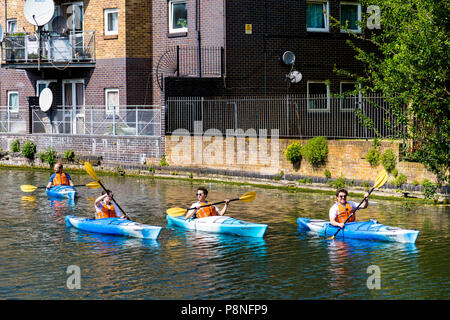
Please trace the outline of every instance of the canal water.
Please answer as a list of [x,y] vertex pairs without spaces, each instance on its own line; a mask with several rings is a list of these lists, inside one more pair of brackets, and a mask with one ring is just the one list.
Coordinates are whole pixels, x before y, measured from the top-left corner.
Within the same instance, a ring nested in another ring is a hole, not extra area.
[[[238,197],[249,191],[256,191],[257,197],[252,203],[232,202],[227,214],[236,218],[270,225],[262,240],[166,228],[165,210],[172,207],[189,207],[196,199],[195,194],[198,183],[178,180],[106,176],[102,177],[106,187],[112,189],[116,200],[132,219],[140,223],[164,226],[157,241],[93,234],[65,227],[65,215],[94,216],[94,201],[101,189],[78,188],[80,196],[76,201],[47,199],[42,188],[26,195],[19,189],[22,184],[45,186],[51,172],[0,169],[0,299],[258,299],[285,300],[300,299],[450,299],[449,281],[450,239],[450,207],[372,199],[369,208],[359,211],[358,220],[375,219],[386,225],[421,230],[416,244],[329,240],[305,234],[298,229],[297,217],[325,218],[334,198],[325,194],[283,191],[217,183],[204,183],[210,192],[208,199],[213,202]],[[87,174],[71,174],[77,185],[92,181]],[[79,289],[73,289],[73,271],[78,268],[80,274]]]

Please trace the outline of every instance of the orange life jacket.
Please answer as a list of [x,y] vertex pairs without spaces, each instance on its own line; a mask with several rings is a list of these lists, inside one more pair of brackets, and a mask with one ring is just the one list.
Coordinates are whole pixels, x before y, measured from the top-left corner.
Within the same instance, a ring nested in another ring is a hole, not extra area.
[[215,207],[211,205],[211,203],[210,202],[204,203],[201,202],[201,206],[205,205],[209,205],[210,206],[203,207],[197,210],[196,213],[197,218],[202,218],[210,216],[217,216]]
[[[345,207],[340,204],[338,206],[338,213],[335,218],[336,222],[340,223],[344,223],[347,219],[353,212],[353,208],[351,207],[349,203],[346,203]],[[355,220],[355,214],[353,214],[347,222],[354,222]]]
[[102,208],[101,210],[96,212],[96,219],[109,218],[115,218],[116,216],[115,208],[113,204],[108,205],[104,203],[102,204]]
[[62,174],[56,173],[55,176],[52,181],[53,186],[64,185],[69,185],[69,180],[64,172],[60,173]]

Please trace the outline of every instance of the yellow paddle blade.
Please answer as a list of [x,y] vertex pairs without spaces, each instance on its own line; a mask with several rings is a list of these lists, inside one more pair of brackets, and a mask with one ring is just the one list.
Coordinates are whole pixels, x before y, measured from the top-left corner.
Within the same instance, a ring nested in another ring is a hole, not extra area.
[[32,202],[37,200],[36,199],[34,196],[23,196],[22,199],[22,201],[28,201]]
[[381,187],[386,183],[388,179],[388,175],[386,171],[384,169],[378,176],[376,180],[373,188],[376,189],[377,189]]
[[243,195],[238,199],[241,201],[246,202],[250,202],[254,200],[256,196],[256,192],[254,191],[250,192],[249,192]]
[[185,214],[186,214],[187,210],[182,208],[171,208],[166,211],[166,213],[169,215],[175,217],[181,216]]
[[94,182],[91,182],[85,185],[89,188],[93,189],[100,188],[100,184],[96,181],[92,181]]
[[23,192],[32,192],[36,190],[37,188],[36,186],[30,185],[21,185],[20,188]]
[[97,181],[99,180],[95,172],[95,171],[92,166],[89,162],[85,162],[85,169],[90,176],[93,180]]

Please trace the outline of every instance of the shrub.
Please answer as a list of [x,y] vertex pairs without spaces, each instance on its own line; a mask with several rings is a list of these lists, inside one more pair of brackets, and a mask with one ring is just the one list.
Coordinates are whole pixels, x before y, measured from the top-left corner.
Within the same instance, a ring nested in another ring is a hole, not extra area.
[[346,184],[346,178],[342,176],[332,181],[327,182],[330,186],[336,189],[344,188]]
[[163,155],[159,163],[159,165],[160,167],[165,166],[169,166],[169,164],[166,159],[165,156],[166,155]]
[[324,174],[324,175],[326,179],[330,179],[331,177],[331,172],[327,169],[325,169]]
[[423,192],[425,199],[432,199],[435,197],[437,188],[439,187],[439,184],[430,182],[428,179],[423,179],[422,184],[423,188]]
[[38,154],[38,158],[43,162],[44,162],[48,163],[50,167],[53,167],[56,162],[56,158],[57,154],[55,150],[51,147],[49,145],[44,152]]
[[390,173],[391,172],[395,169],[396,165],[396,157],[394,153],[391,149],[388,149],[382,154],[380,159],[382,164],[386,171]]
[[366,159],[372,167],[376,167],[379,165],[380,161],[380,153],[378,148],[374,146],[372,146],[368,151],[366,155]]
[[20,152],[20,143],[18,139],[17,139],[12,142],[10,148],[11,146],[11,152]]
[[291,162],[293,164],[300,162],[302,159],[302,147],[300,143],[298,142],[293,142],[287,147],[284,153],[287,160]]
[[324,137],[318,136],[320,137],[315,137],[307,141],[303,149],[303,155],[308,162],[310,163],[313,168],[317,168],[325,163],[327,159],[328,153],[327,139]]
[[403,174],[400,173],[396,178],[394,181],[394,182],[397,187],[402,187],[400,186],[404,184],[407,183],[407,177]]
[[64,152],[64,158],[68,161],[73,162],[75,159],[75,154],[74,150],[70,149],[69,149]]
[[23,144],[22,149],[22,155],[31,161],[32,160],[34,160],[36,152],[36,147],[35,143],[31,140],[28,140]]

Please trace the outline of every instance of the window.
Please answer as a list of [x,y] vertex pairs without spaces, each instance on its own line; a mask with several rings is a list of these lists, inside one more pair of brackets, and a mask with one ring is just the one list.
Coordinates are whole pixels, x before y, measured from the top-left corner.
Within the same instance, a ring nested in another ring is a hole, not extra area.
[[119,89],[109,88],[110,89],[105,89],[105,103],[106,113],[109,114],[114,114],[112,113],[118,114],[118,110],[114,108],[119,106]]
[[309,112],[328,112],[330,109],[329,88],[328,84],[324,81],[307,81],[307,88],[308,106],[307,108]]
[[49,87],[50,83],[55,82],[57,82],[57,80],[37,80],[36,85],[36,96],[40,96],[40,94],[45,88]]
[[19,95],[17,91],[8,91],[8,108],[9,112],[18,112],[19,110]]
[[175,0],[170,0],[169,3],[169,33],[186,32],[188,31],[187,8],[187,1]]
[[340,16],[342,28],[341,27],[341,32],[348,32],[344,29],[346,25],[349,31],[360,33],[361,32],[360,25],[358,24],[361,20],[361,5],[357,3],[345,2],[340,2]]
[[328,2],[317,0],[319,1],[307,1],[307,6],[306,10],[307,18],[306,16],[307,24],[307,31],[322,32],[329,32],[329,20],[328,13],[329,7]]
[[357,108],[359,107],[360,98],[360,94],[355,95],[355,94],[350,95],[345,93],[353,92],[356,88],[356,84],[355,82],[347,81],[342,81],[340,84],[340,91],[341,95],[343,95],[340,99],[340,107],[341,111],[353,111]]
[[10,19],[8,20],[7,21],[6,32],[9,33],[17,33],[18,31],[17,19]]
[[116,8],[112,9],[106,9],[105,8],[104,13],[105,35],[118,35],[118,10],[119,9]]

